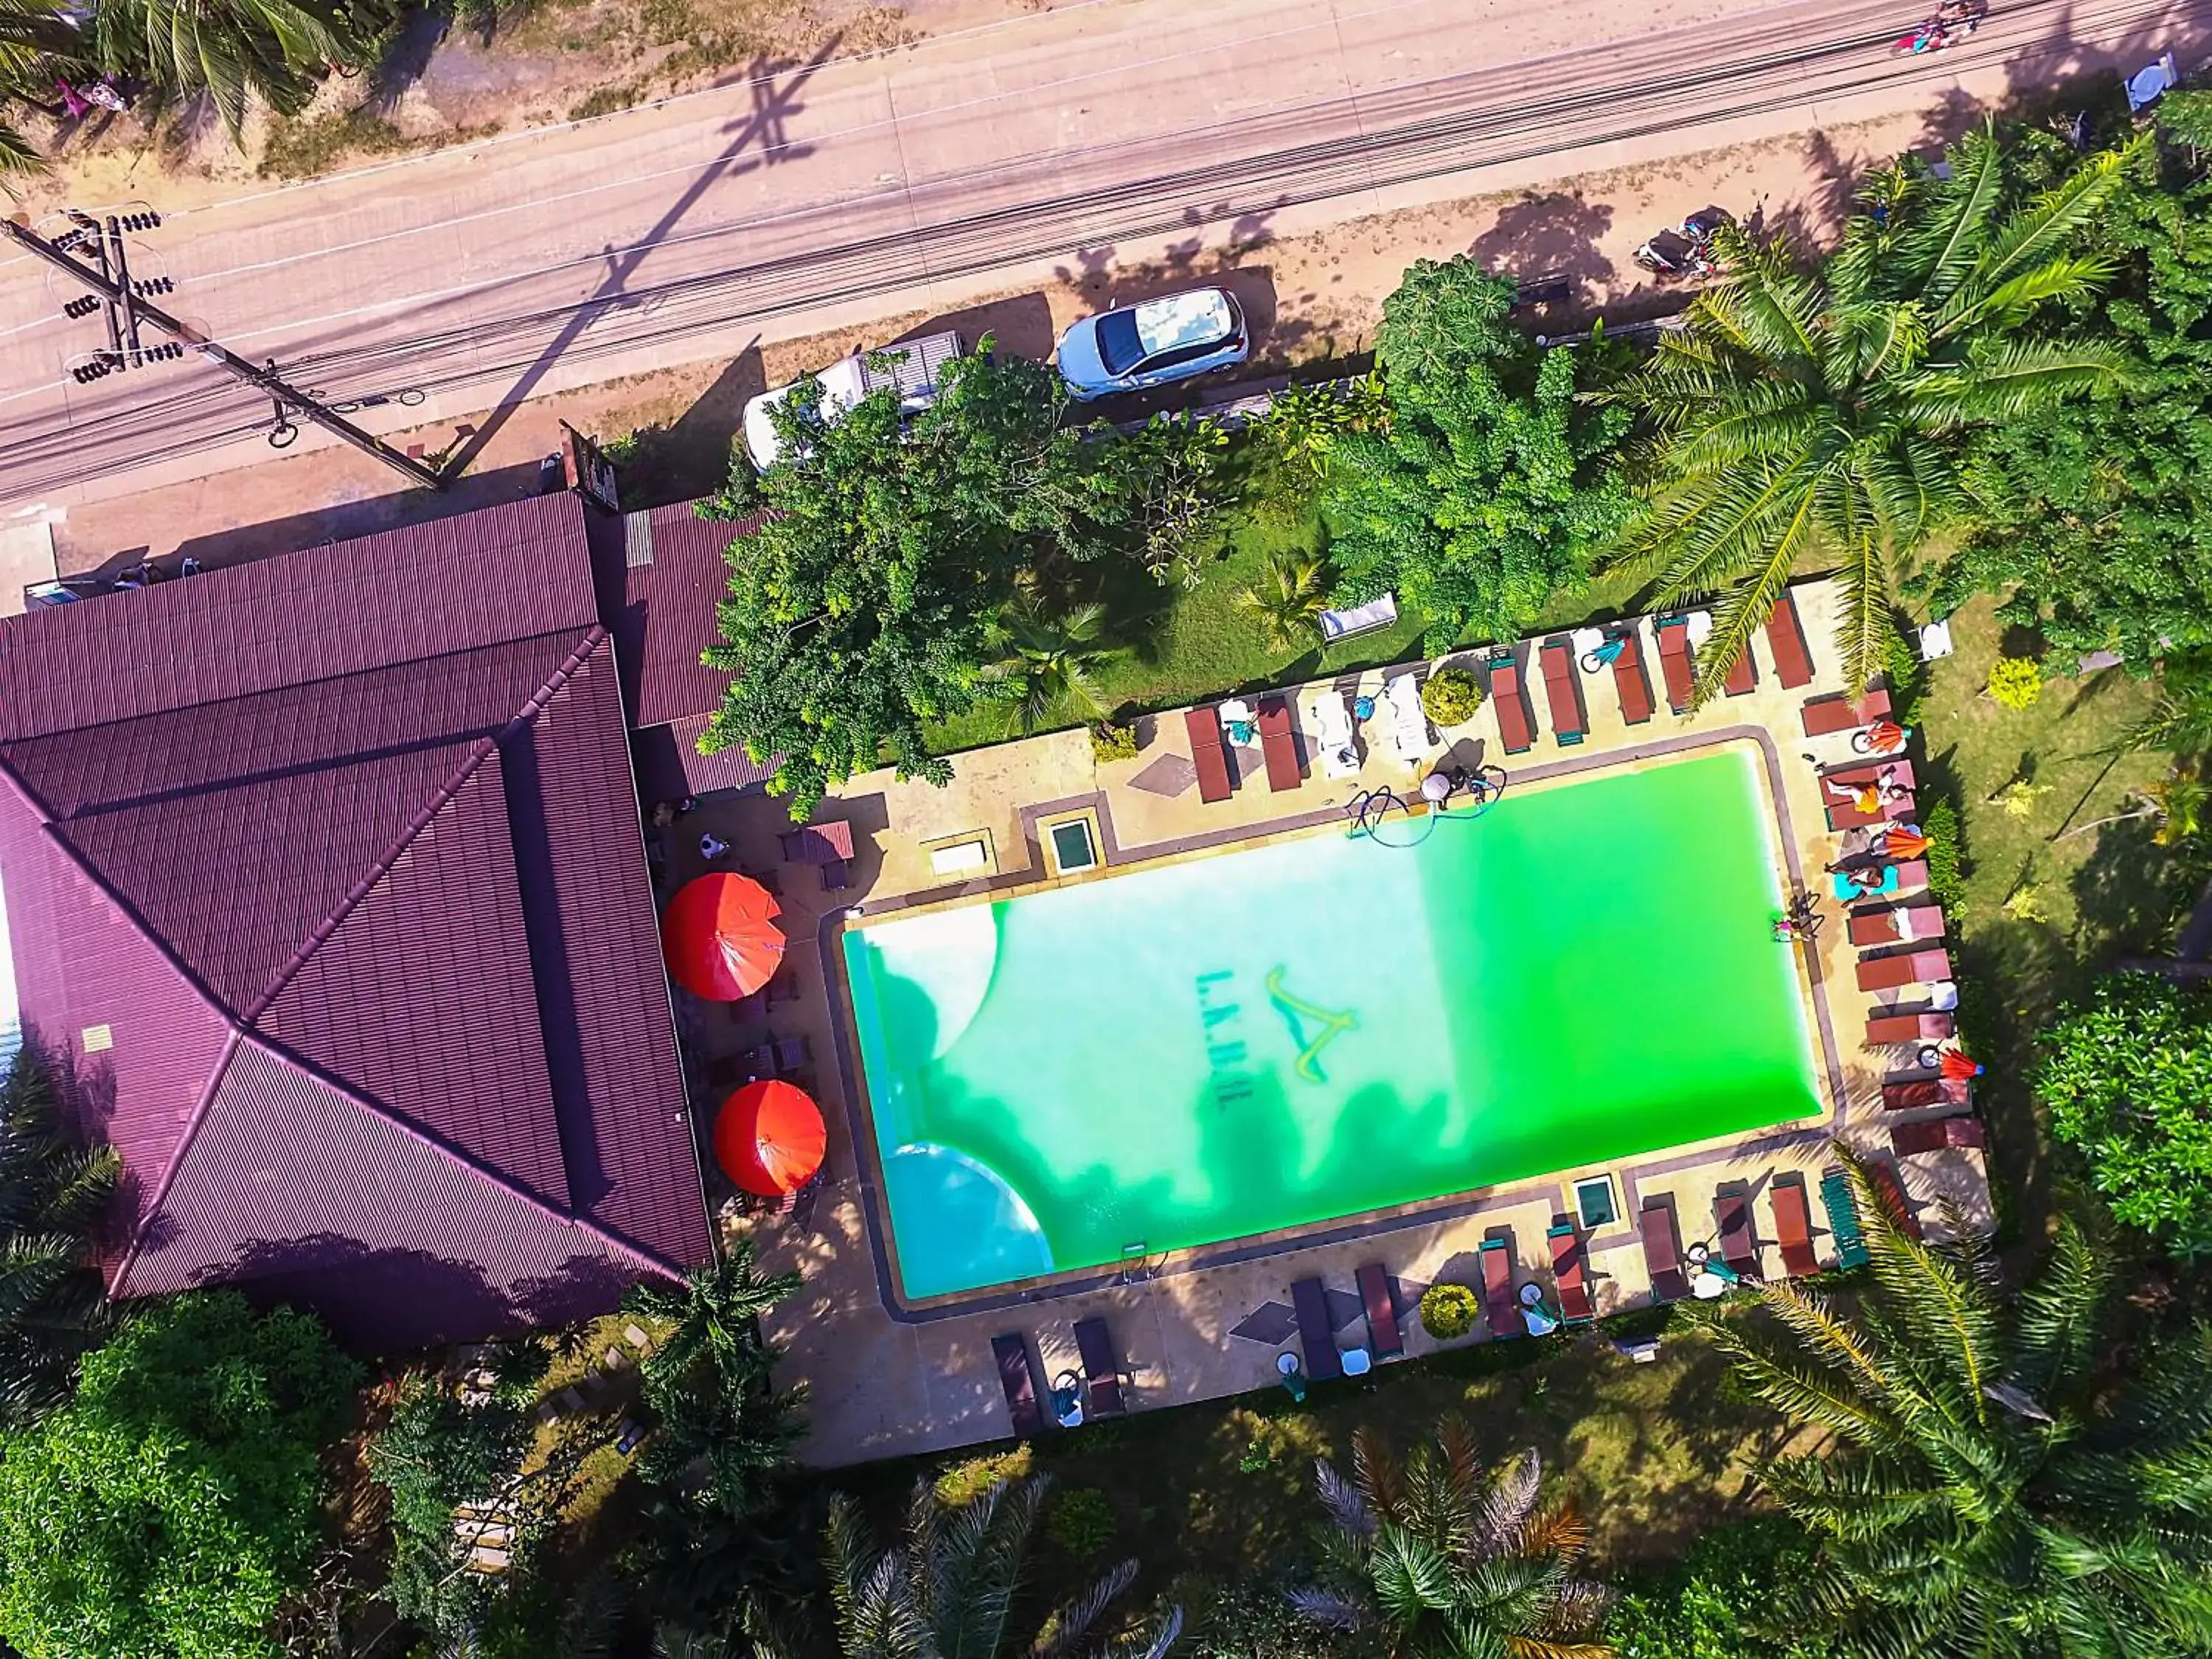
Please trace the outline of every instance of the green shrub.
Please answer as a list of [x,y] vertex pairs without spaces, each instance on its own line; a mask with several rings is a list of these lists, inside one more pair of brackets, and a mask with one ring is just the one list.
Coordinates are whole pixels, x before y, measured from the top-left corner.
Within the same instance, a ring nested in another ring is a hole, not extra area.
[[2001,707],[2015,711],[2026,710],[2039,699],[2044,682],[2039,665],[2031,659],[2020,657],[1999,657],[1991,666],[1987,685],[1988,693]]
[[1287,1598],[1293,1576],[1242,1577],[1227,1582],[1197,1574],[1183,1574],[1171,1582],[1166,1599],[1186,1608],[1186,1636],[1174,1650],[1180,1659],[1331,1659],[1342,1652],[1340,1634],[1295,1614]]
[[1439,726],[1449,727],[1464,724],[1474,717],[1482,702],[1482,689],[1475,676],[1466,668],[1441,668],[1430,677],[1421,689],[1421,702],[1429,718]]
[[1913,728],[1920,724],[1921,706],[1928,688],[1928,671],[1912,634],[1893,621],[1885,650],[1885,672],[1892,704],[1892,719],[1899,724]]
[[1007,1451],[967,1459],[954,1464],[939,1474],[934,1483],[934,1492],[939,1502],[948,1508],[962,1508],[983,1495],[994,1483],[1013,1483],[1027,1478],[1031,1472],[1031,1448],[1025,1443]]
[[1079,1561],[1087,1561],[1102,1553],[1113,1541],[1118,1525],[1112,1506],[1103,1492],[1094,1488],[1073,1488],[1060,1492],[1052,1499],[1045,1518],[1045,1529],[1049,1540],[1064,1553]]
[[1937,799],[1923,813],[1920,825],[1929,843],[1926,857],[1929,873],[1928,895],[1952,917],[1954,927],[1964,908],[1964,850],[1960,821],[1956,807],[1947,799]]
[[1698,1539],[1674,1568],[1629,1579],[1607,1621],[1605,1634],[1619,1659],[1833,1659],[1835,1650],[1827,1645],[1774,1637],[1766,1622],[1774,1617],[1778,1591],[1814,1570],[1815,1549],[1813,1540],[1793,1522],[1778,1518],[1759,1518],[1721,1528]]
[[1443,1283],[1433,1285],[1422,1295],[1419,1313],[1423,1326],[1431,1336],[1443,1341],[1464,1336],[1473,1329],[1480,1311],[1480,1302],[1474,1291],[1464,1285]]
[[1139,750],[1137,735],[1133,726],[1100,721],[1091,728],[1091,746],[1095,760],[1102,763],[1134,758]]

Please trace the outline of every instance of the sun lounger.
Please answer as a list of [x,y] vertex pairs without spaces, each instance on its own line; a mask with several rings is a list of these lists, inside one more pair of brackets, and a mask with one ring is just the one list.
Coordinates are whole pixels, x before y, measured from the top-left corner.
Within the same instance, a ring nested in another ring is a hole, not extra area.
[[1802,623],[1791,591],[1784,589],[1765,623],[1765,630],[1775,663],[1778,683],[1785,690],[1798,690],[1812,682],[1814,670]]
[[1891,714],[1890,700],[1886,690],[1873,689],[1856,702],[1844,694],[1834,694],[1810,699],[1803,705],[1802,718],[1805,736],[1811,738],[1852,731]]
[[1899,1228],[1916,1242],[1924,1237],[1922,1225],[1911,1204],[1895,1169],[1887,1163],[1869,1162],[1869,1176],[1876,1194]]
[[1120,1368],[1106,1321],[1099,1316],[1076,1322],[1073,1330],[1086,1381],[1085,1413],[1088,1417],[1101,1418],[1121,1414],[1127,1409],[1120,1382]]
[[1850,763],[1824,769],[1820,775],[1823,780],[1850,787],[1855,787],[1887,779],[1908,789],[1917,787],[1917,778],[1910,758],[1897,757]]
[[1010,1333],[994,1338],[992,1346],[1016,1435],[1029,1436],[1041,1432],[1046,1425],[1040,1401],[1044,1392],[1025,1336],[1020,1333]]
[[1638,1217],[1638,1225],[1647,1272],[1652,1284],[1654,1300],[1662,1303],[1682,1299],[1688,1295],[1688,1285],[1682,1271],[1682,1249],[1673,1210],[1662,1198],[1646,1199]]
[[1839,1170],[1831,1170],[1823,1175],[1820,1185],[1821,1198],[1828,1218],[1829,1230],[1838,1249],[1838,1267],[1847,1270],[1864,1266],[1870,1258],[1863,1235],[1855,1197],[1846,1176]]
[[1555,638],[1544,642],[1540,653],[1554,733],[1561,746],[1580,744],[1585,734],[1587,724],[1583,708],[1575,657],[1570,645],[1564,639]]
[[[1961,1115],[1896,1125],[1889,1131],[1893,1153],[1899,1158],[1932,1153],[1954,1146],[1982,1146],[1981,1124],[1972,1117]],[[1952,1127],[1961,1126],[1956,1133]]]
[[1483,1240],[1479,1253],[1483,1273],[1486,1318],[1494,1340],[1526,1335],[1526,1323],[1522,1318],[1513,1282],[1514,1262],[1512,1251],[1505,1241],[1493,1237]]
[[1395,1357],[1403,1352],[1403,1341],[1388,1274],[1382,1263],[1370,1263],[1357,1269],[1356,1281],[1364,1306],[1371,1354],[1377,1361]]
[[1340,779],[1357,775],[1361,763],[1354,726],[1347,701],[1341,692],[1329,688],[1318,695],[1310,707],[1312,732],[1325,778]]
[[1810,1276],[1820,1270],[1812,1241],[1809,1205],[1802,1176],[1778,1175],[1771,1182],[1770,1195],[1776,1222],[1777,1240],[1785,1273],[1791,1277]]
[[1886,957],[1862,958],[1856,965],[1856,983],[1862,992],[1874,992],[1950,980],[1954,971],[1947,951],[1938,949],[1899,952]]
[[1517,664],[1510,652],[1499,652],[1488,664],[1490,693],[1504,747],[1508,754],[1525,753],[1534,745],[1534,732],[1528,701]]
[[1687,715],[1694,707],[1694,678],[1686,618],[1678,617],[1654,619],[1654,628],[1663,680],[1670,708],[1676,715]]
[[1304,1359],[1305,1375],[1314,1381],[1333,1380],[1344,1375],[1341,1359],[1336,1343],[1323,1281],[1317,1277],[1297,1281],[1291,1289]]
[[1214,804],[1229,800],[1233,793],[1219,719],[1212,708],[1200,707],[1186,711],[1186,723],[1202,804]]
[[1302,781],[1302,768],[1299,763],[1288,703],[1279,696],[1260,700],[1257,721],[1270,790],[1279,792],[1297,789]]
[[1871,1046],[1941,1042],[1955,1035],[1954,1016],[1948,1012],[1925,1012],[1915,1013],[1870,1016],[1866,1025],[1866,1041]]
[[1394,750],[1401,760],[1418,766],[1433,750],[1427,718],[1420,699],[1420,686],[1413,675],[1407,672],[1384,683],[1384,700],[1391,711],[1391,734]]
[[1967,1079],[1937,1077],[1883,1085],[1882,1104],[1884,1110],[1912,1110],[1942,1105],[1965,1105],[1971,1103],[1971,1087]]
[[1615,635],[1622,642],[1622,649],[1613,663],[1616,690],[1625,725],[1634,726],[1650,721],[1656,709],[1642,655],[1638,631],[1632,625]]
[[1747,641],[1724,678],[1723,687],[1725,695],[1733,697],[1747,695],[1756,689],[1757,672],[1752,651]]
[[1849,939],[1852,945],[1867,948],[1943,938],[1947,924],[1941,907],[1929,902],[1884,909],[1856,913],[1849,919]]
[[1569,1324],[1587,1322],[1595,1318],[1587,1282],[1587,1255],[1584,1243],[1571,1219],[1562,1218],[1548,1231],[1553,1273],[1564,1321]]
[[1743,1279],[1758,1279],[1762,1277],[1750,1197],[1747,1189],[1740,1182],[1716,1193],[1716,1216],[1723,1257],[1729,1267]]

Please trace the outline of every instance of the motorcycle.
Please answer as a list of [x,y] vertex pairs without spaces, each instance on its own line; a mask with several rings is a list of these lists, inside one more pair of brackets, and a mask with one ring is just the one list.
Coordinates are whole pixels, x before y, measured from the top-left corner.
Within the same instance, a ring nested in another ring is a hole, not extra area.
[[1946,0],[1936,14],[1922,22],[1913,32],[1898,38],[1892,45],[1893,55],[1912,55],[1947,49],[1976,31],[1989,9],[1985,0]]

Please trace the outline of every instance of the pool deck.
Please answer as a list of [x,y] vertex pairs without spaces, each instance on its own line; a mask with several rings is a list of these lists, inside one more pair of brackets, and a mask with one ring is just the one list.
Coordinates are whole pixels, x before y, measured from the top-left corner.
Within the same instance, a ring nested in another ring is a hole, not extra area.
[[[1844,907],[1828,896],[1823,869],[1838,853],[1814,766],[1851,758],[1846,734],[1807,739],[1800,713],[1807,699],[1842,691],[1830,583],[1793,588],[1816,673],[1810,686],[1783,690],[1764,633],[1754,641],[1757,686],[1681,717],[1670,714],[1649,626],[1642,635],[1656,714],[1638,726],[1625,725],[1611,670],[1577,674],[1589,730],[1578,745],[1558,743],[1534,641],[1518,651],[1537,741],[1526,755],[1505,755],[1490,699],[1469,725],[1443,732],[1419,766],[1395,755],[1382,684],[1420,664],[1282,690],[1290,697],[1306,775],[1296,788],[1271,791],[1257,746],[1231,755],[1232,798],[1201,805],[1180,712],[1143,720],[1136,758],[1098,763],[1083,730],[1007,743],[957,757],[946,789],[877,772],[852,781],[818,809],[813,822],[848,824],[854,848],[848,890],[826,893],[816,866],[785,861],[777,837],[793,828],[782,802],[761,795],[711,797],[668,835],[665,892],[701,870],[700,830],[732,843],[735,866],[777,882],[792,942],[785,970],[794,996],[759,1023],[677,994],[679,1026],[694,1074],[767,1038],[804,1038],[831,1138],[823,1188],[805,1219],[750,1215],[726,1221],[726,1236],[750,1235],[766,1267],[799,1269],[805,1286],[768,1317],[769,1334],[787,1352],[778,1381],[809,1387],[807,1461],[828,1467],[1005,1438],[1012,1431],[990,1343],[1003,1332],[1027,1333],[1049,1380],[1078,1364],[1071,1327],[1094,1315],[1109,1321],[1133,1411],[1269,1387],[1279,1354],[1298,1340],[1269,1340],[1297,1280],[1321,1277],[1339,1309],[1340,1347],[1366,1341],[1352,1294],[1358,1267],[1377,1261],[1403,1285],[1480,1281],[1476,1255],[1486,1237],[1510,1235],[1516,1280],[1552,1285],[1547,1233],[1583,1176],[1610,1175],[1623,1218],[1588,1237],[1591,1290],[1601,1314],[1643,1305],[1651,1292],[1634,1218],[1653,1199],[1671,1204],[1684,1245],[1714,1237],[1716,1188],[1747,1182],[1765,1271],[1781,1273],[1770,1194],[1776,1175],[1801,1173],[1812,1196],[1815,1249],[1832,1259],[1819,1188],[1832,1135],[1895,1167],[1919,1218],[1940,1232],[1939,1198],[1986,1223],[1990,1202],[1981,1152],[1968,1147],[1893,1159],[1888,1130],[1942,1110],[1885,1111],[1880,1088],[1905,1054],[1863,1043],[1869,1013],[1927,1006],[1925,987],[1870,994],[1857,988]],[[1821,1118],[1329,1224],[1150,1262],[1137,1273],[1072,1275],[957,1307],[891,1308],[881,1291],[881,1263],[847,1101],[835,948],[847,905],[883,912],[1018,890],[1044,882],[1037,822],[1085,809],[1095,814],[1110,868],[1337,823],[1355,792],[1384,786],[1409,795],[1431,764],[1502,763],[1518,790],[1605,769],[1641,768],[1728,744],[1757,745],[1777,795],[1776,856],[1820,896],[1826,923],[1801,959],[1826,1114]],[[1334,690],[1373,696],[1377,712],[1358,729],[1364,761],[1355,777],[1325,779],[1310,737],[1314,697]],[[988,831],[989,864],[949,878],[933,868],[932,851]],[[1410,1356],[1436,1348],[1409,1310],[1401,1319]]]

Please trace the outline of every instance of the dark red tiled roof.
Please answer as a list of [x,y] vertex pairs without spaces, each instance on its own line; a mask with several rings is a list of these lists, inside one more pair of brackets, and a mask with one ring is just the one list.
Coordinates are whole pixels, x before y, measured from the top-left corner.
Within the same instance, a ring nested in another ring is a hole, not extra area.
[[[580,506],[556,496],[0,623],[0,857],[25,1024],[76,1057],[78,1107],[125,1154],[130,1237],[111,1283],[124,1295],[257,1276],[344,1297],[349,1317],[390,1347],[418,1328],[467,1336],[458,1304],[426,1326],[408,1305],[472,1265],[508,1311],[473,1334],[514,1323],[523,1283],[599,1285],[647,1261],[676,1271],[706,1256],[706,1221],[657,942],[609,635],[598,624]],[[272,1127],[311,1096],[320,1121],[343,1102],[362,1158],[406,1146],[420,1207],[402,1216],[361,1198],[386,1179],[371,1164],[323,1163]],[[272,1164],[252,1145],[292,1148]]]
[[730,676],[702,665],[701,653],[720,640],[715,609],[729,591],[728,550],[735,538],[753,534],[757,520],[711,521],[700,519],[692,502],[627,514],[623,525],[623,603],[612,624],[624,670],[624,700],[636,727],[649,727],[714,712],[721,703]]
[[754,763],[741,746],[731,746],[704,756],[698,750],[698,740],[711,716],[699,715],[639,732],[633,736],[641,794],[647,800],[672,799],[754,787],[773,777],[778,769],[777,760]]

